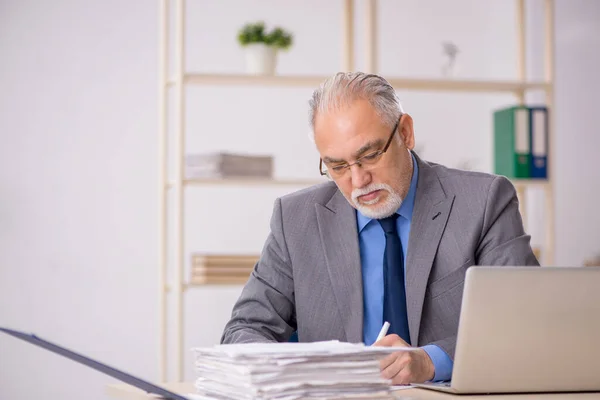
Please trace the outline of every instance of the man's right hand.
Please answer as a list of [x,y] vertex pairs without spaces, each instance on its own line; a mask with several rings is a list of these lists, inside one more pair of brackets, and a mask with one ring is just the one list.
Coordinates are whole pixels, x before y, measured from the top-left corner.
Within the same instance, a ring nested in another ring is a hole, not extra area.
[[[391,379],[393,385],[407,385],[413,383],[421,383],[432,380],[435,375],[435,369],[431,359],[425,350],[413,347],[414,350],[396,352],[389,355],[380,361],[380,367],[382,375],[385,379]],[[395,334],[391,334],[386,336],[374,344],[374,346],[391,347],[411,347],[401,338]]]

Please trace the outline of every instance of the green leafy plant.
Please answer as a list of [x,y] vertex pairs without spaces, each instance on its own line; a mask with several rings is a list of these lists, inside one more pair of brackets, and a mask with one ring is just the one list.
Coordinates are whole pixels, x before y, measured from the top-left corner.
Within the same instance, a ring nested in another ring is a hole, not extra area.
[[290,48],[293,43],[293,35],[280,27],[276,27],[269,32],[265,32],[265,24],[262,22],[256,22],[254,23],[249,23],[243,26],[238,33],[238,42],[243,46],[254,43],[263,43],[269,46],[284,50]]

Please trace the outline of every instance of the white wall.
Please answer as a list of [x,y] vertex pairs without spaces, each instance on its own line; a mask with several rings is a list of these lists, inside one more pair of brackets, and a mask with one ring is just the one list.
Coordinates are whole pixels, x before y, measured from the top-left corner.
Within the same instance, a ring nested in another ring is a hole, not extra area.
[[[150,378],[155,377],[154,353],[157,346],[155,256],[156,223],[151,212],[155,206],[156,136],[155,109],[156,103],[155,30],[156,8],[144,0],[135,2],[23,1],[2,2],[0,9],[0,51],[2,55],[0,107],[0,189],[2,196],[0,238],[0,325],[37,333],[41,336]],[[85,392],[90,399],[103,398],[103,387],[108,380],[97,372],[4,336],[0,340],[0,398],[28,399],[37,398],[71,399]]]
[[[151,380],[157,379],[158,312],[156,252],[157,240],[157,2],[144,0],[90,2],[5,0],[0,3],[0,133],[3,144],[0,148],[0,325],[27,330]],[[592,202],[600,195],[599,176],[593,153],[600,145],[592,112],[593,94],[600,90],[598,48],[600,4],[593,0],[557,0],[557,139],[556,146],[557,264],[578,264],[599,248],[597,241],[600,220]],[[439,76],[440,41],[451,38],[461,46],[462,77],[511,79],[515,77],[514,2],[465,0],[453,1],[384,0],[380,6],[380,72],[385,75]],[[226,150],[274,153],[278,176],[314,177],[318,158],[307,138],[306,105],[311,89],[194,87],[189,90],[188,144],[190,151]],[[340,66],[341,3],[313,0],[300,2],[267,0],[218,2],[205,0],[188,2],[188,70],[243,72],[243,57],[235,41],[235,32],[242,23],[259,18],[288,27],[296,34],[296,46],[280,58],[280,73],[331,74]],[[400,93],[406,109],[415,117],[417,139],[429,159],[454,165],[470,159],[481,170],[491,169],[490,108],[512,101],[511,96]],[[242,189],[233,188],[191,189],[188,198],[186,251],[258,251],[266,235],[273,198],[293,188]],[[39,398],[104,399],[104,385],[112,380],[86,368],[7,337],[0,337],[0,398],[21,399]],[[239,288],[204,288],[188,293],[186,348],[216,343]],[[362,46],[362,1],[357,1],[357,45]],[[187,380],[194,375],[188,357]],[[365,66],[359,57],[357,68]]]
[[598,164],[598,149],[600,149],[600,130],[598,120],[598,107],[597,94],[600,90],[600,9],[600,2],[590,0],[564,1],[557,2],[556,43],[557,48],[556,125],[556,209],[556,234],[557,239],[556,260],[559,264],[581,263],[585,258],[600,254],[600,215],[597,211],[598,200],[600,196],[600,168]]

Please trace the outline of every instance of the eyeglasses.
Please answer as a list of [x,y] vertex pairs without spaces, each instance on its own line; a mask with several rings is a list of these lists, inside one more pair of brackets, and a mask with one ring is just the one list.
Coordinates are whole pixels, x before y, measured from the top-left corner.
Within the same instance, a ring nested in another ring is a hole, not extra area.
[[324,162],[320,158],[319,171],[322,176],[327,176],[331,178],[336,177],[340,177],[354,165],[356,164],[362,167],[364,165],[372,165],[376,164],[384,153],[386,152],[390,145],[393,137],[398,127],[399,122],[396,123],[383,149],[368,153],[358,158],[352,163],[342,162],[344,163],[338,163],[327,167],[327,168],[324,172],[323,167]]

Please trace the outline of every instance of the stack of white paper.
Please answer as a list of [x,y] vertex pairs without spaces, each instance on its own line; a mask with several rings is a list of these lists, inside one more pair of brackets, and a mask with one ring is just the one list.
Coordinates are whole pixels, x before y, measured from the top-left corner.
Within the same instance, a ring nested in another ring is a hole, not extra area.
[[207,398],[220,399],[269,400],[326,399],[392,399],[390,381],[383,379],[380,372],[379,360],[392,352],[403,350],[415,350],[411,348],[368,347],[362,344],[354,344],[335,341],[310,343],[269,343],[235,344],[193,349],[195,356],[195,366],[198,377],[196,381],[197,393]]

